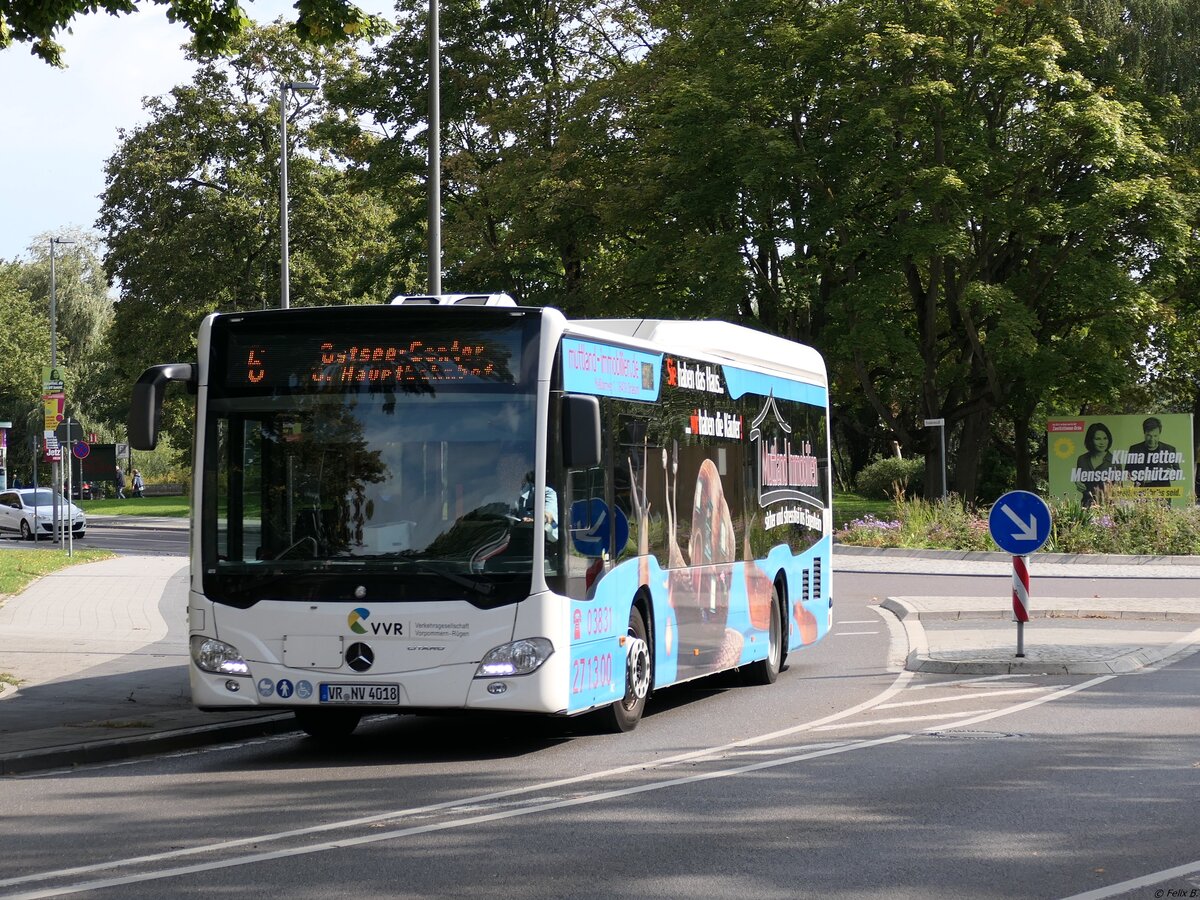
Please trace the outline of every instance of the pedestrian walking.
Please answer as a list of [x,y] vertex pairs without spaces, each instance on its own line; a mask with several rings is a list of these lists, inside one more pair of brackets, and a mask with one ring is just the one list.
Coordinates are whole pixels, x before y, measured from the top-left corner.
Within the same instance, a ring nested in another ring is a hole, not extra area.
[[144,486],[143,479],[139,471],[135,468],[132,473],[132,482],[133,496],[140,498],[144,496],[143,492]]
[[115,473],[116,498],[121,499],[125,499],[125,492],[126,480],[125,475],[121,468],[117,465]]

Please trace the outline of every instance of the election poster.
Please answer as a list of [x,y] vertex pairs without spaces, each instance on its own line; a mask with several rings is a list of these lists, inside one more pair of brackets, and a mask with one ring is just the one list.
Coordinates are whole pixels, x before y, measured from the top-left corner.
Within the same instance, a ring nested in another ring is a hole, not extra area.
[[1155,502],[1184,508],[1195,503],[1193,419],[1191,414],[1154,414],[1087,416],[1049,419],[1047,423],[1049,491],[1055,499],[1077,500],[1085,507],[1102,502]]

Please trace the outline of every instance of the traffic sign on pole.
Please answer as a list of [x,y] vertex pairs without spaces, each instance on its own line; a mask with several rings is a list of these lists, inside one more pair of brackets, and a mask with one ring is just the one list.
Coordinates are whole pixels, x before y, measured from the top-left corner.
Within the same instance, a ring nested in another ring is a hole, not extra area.
[[989,516],[989,529],[995,544],[1013,556],[1012,608],[1017,625],[1017,658],[1024,658],[1024,625],[1029,619],[1029,590],[1028,555],[1042,547],[1050,535],[1051,515],[1048,505],[1037,495],[1024,491],[1012,491],[999,498],[994,505]]
[[996,544],[1004,551],[1015,556],[1030,554],[1041,548],[1049,537],[1051,522],[1049,506],[1038,496],[1026,491],[1011,491],[1001,496],[993,506],[989,516],[989,531]]

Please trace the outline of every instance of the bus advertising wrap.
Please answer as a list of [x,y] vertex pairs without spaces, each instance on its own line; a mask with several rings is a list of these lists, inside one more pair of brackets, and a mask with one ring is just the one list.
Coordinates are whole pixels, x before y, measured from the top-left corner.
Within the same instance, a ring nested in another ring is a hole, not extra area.
[[1191,414],[1135,414],[1048,419],[1048,472],[1050,493],[1054,498],[1079,501],[1085,507],[1104,502],[1156,502],[1182,507],[1195,503],[1193,422]]

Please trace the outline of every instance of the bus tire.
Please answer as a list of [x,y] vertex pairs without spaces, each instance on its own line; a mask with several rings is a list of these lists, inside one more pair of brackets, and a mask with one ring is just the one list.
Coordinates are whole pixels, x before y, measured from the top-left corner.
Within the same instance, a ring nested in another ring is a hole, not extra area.
[[767,657],[742,668],[744,683],[750,685],[767,685],[775,683],[782,668],[783,646],[783,622],[778,584],[772,586],[768,649]]
[[345,709],[313,709],[303,708],[295,710],[295,717],[300,728],[309,736],[319,740],[325,741],[349,737],[355,731],[363,714],[357,710]]
[[631,611],[627,633],[629,647],[625,670],[625,697],[611,704],[600,716],[605,730],[611,733],[626,733],[636,728],[642,716],[652,681],[651,672],[651,657],[647,638],[648,634],[642,612],[635,606]]

